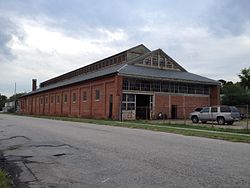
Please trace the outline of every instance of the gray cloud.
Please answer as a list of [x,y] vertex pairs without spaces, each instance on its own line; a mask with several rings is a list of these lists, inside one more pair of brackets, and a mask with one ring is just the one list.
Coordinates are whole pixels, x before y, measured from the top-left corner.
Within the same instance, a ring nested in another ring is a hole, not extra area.
[[7,44],[12,38],[11,34],[11,30],[14,29],[13,25],[6,19],[0,18],[0,29],[1,27],[0,34],[0,52],[1,56],[0,57],[10,59],[8,58],[13,58],[13,53],[12,55],[11,50],[7,45]]
[[202,23],[207,25],[211,32],[219,36],[220,37],[226,34],[235,35],[240,35],[246,30],[250,23],[250,1],[248,0],[229,0],[223,1],[219,0],[221,1],[216,1],[208,8],[206,12],[203,13],[202,18]]
[[[11,49],[8,45],[8,44],[12,39],[13,36],[15,36],[20,40],[22,40],[24,38],[24,34],[21,30],[11,19],[1,16],[0,17],[0,53],[0,57],[1,59],[12,60],[14,57],[15,59],[15,54],[12,53]],[[2,60],[1,62],[3,62]]]

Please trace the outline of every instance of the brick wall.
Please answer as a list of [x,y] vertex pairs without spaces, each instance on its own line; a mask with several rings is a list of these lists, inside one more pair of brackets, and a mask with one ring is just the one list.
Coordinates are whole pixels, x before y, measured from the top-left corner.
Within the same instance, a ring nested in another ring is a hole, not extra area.
[[[113,108],[112,119],[119,119],[121,115],[120,107],[122,92],[122,77],[117,75],[108,77],[102,78],[93,81],[89,81],[71,86],[66,87],[49,91],[26,97],[20,99],[22,105],[20,109],[21,113],[28,114],[41,114],[46,115],[69,116],[92,118],[103,118],[105,119],[109,117],[110,96],[113,95]],[[154,93],[154,110],[153,119],[160,112],[164,112],[170,119],[172,105],[177,105],[177,118],[184,118],[184,116],[188,117],[189,113],[193,111],[195,108],[203,106],[218,105],[220,104],[219,91],[219,86],[211,86],[210,91],[210,96],[192,95],[187,94],[183,95],[178,94],[158,93]],[[96,90],[99,90],[100,94],[99,100],[96,100]],[[86,100],[83,99],[84,91],[86,94]]]
[[162,93],[155,93],[155,108],[154,106],[155,111],[155,115],[156,115],[160,112],[164,112],[168,116],[166,117],[171,118],[171,111],[172,105],[176,105],[177,109],[177,118],[182,118],[186,117],[187,118],[190,112],[192,112],[195,108],[203,106],[209,106],[210,104],[209,99],[210,101],[210,97],[209,96],[189,95],[182,95]]
[[[30,96],[24,97],[20,99],[21,104],[20,112],[26,114],[36,114],[64,116],[88,117],[99,118],[104,118],[104,119],[109,117],[109,106],[110,94],[113,98],[112,108],[113,106],[112,115],[112,119],[119,119],[120,115],[120,108],[122,77],[115,75],[117,76],[112,76],[93,81],[86,82],[75,85],[40,93]],[[97,89],[99,91],[100,97],[99,99],[96,99],[96,93]],[[86,100],[83,99],[84,92],[86,92]]]
[[211,107],[213,105],[219,105],[220,103],[220,86],[212,86],[210,89],[210,103]]

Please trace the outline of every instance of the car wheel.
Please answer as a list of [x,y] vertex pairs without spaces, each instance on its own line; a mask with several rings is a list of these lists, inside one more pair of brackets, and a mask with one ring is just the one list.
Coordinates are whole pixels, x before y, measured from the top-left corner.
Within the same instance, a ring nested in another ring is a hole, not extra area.
[[191,119],[193,123],[198,123],[199,121],[199,120],[197,116],[193,116]]
[[233,121],[228,121],[227,124],[229,125],[231,125],[235,122]]
[[218,116],[217,121],[219,125],[224,125],[225,123],[225,119],[223,117],[219,117]]

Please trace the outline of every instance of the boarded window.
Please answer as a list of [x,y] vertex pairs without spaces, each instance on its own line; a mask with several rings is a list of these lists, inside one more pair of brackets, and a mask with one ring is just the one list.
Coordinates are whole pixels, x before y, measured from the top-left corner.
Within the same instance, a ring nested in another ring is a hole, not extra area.
[[72,100],[72,102],[76,102],[76,93],[73,93]]
[[64,97],[64,102],[67,102],[67,94],[65,94]]
[[58,94],[57,99],[57,103],[60,103],[60,96]]
[[97,90],[95,92],[95,100],[100,100],[100,92],[101,91]]
[[85,90],[83,93],[83,101],[87,101],[87,92]]

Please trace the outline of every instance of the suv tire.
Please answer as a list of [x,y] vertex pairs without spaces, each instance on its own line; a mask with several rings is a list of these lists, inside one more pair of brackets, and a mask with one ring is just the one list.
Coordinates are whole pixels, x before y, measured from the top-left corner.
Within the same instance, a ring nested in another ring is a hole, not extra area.
[[225,124],[225,120],[224,117],[219,117],[218,116],[217,121],[219,125],[224,125]]
[[192,120],[193,123],[198,123],[199,121],[198,117],[196,116],[192,116],[191,120]]

